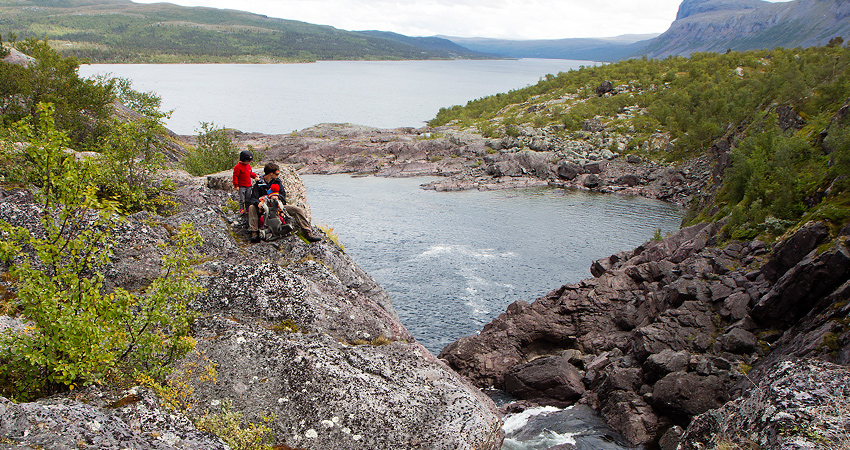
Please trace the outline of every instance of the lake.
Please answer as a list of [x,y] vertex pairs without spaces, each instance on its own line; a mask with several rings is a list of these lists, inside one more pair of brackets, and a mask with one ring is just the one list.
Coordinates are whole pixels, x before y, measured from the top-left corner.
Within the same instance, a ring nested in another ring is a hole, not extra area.
[[82,65],[79,70],[81,76],[87,77],[97,74],[107,74],[132,80],[135,90],[155,92],[162,97],[162,109],[174,111],[165,124],[177,134],[196,134],[202,121],[247,132],[283,134],[321,123],[351,123],[381,128],[420,127],[435,117],[440,108],[466,104],[470,100],[532,85],[547,74],[554,74],[597,63],[586,61],[539,59],[515,60],[401,61],[328,61],[306,64],[164,64],[114,64]]

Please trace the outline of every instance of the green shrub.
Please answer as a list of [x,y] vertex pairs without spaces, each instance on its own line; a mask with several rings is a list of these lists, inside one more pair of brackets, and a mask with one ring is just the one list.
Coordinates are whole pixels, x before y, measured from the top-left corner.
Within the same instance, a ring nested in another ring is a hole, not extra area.
[[164,143],[161,137],[164,132],[162,125],[155,119],[146,118],[141,120],[124,122],[117,120],[113,120],[98,145],[101,155],[97,169],[97,184],[101,195],[119,201],[119,206],[123,212],[130,213],[142,210],[156,210],[168,202],[161,191],[163,187],[155,181],[155,175],[165,166]]
[[195,426],[200,430],[211,433],[219,437],[234,450],[272,450],[273,431],[267,424],[275,418],[271,417],[263,417],[263,424],[246,423],[241,412],[232,411],[230,401],[224,401],[221,413],[206,413],[195,421]]
[[217,128],[211,123],[203,122],[201,126],[202,130],[197,136],[198,144],[196,148],[190,151],[184,161],[184,165],[187,171],[196,176],[200,176],[232,169],[237,159],[238,149],[229,137],[224,128]]
[[17,65],[0,63],[0,101],[4,106],[0,111],[0,120],[5,127],[29,116],[36,116],[38,105],[42,103],[52,103],[55,107],[55,118],[58,129],[64,131],[73,141],[90,147],[104,129],[102,122],[112,113],[111,103],[115,97],[112,84],[99,82],[93,79],[81,79],[77,72],[79,61],[74,58],[64,58],[49,46],[46,40],[29,39],[16,44],[17,49],[34,58],[37,62],[25,68]]
[[162,261],[162,275],[140,292],[131,293],[119,288],[105,289],[103,271],[112,254],[114,228],[120,220],[116,203],[99,197],[91,177],[93,164],[78,161],[63,151],[68,136],[54,128],[51,105],[41,105],[39,119],[35,125],[25,122],[19,124],[19,134],[28,143],[22,153],[30,165],[23,178],[27,185],[36,186],[35,197],[47,213],[40,217],[41,229],[35,232],[0,221],[0,259],[10,267],[7,276],[11,284],[9,300],[27,321],[28,327],[24,333],[7,333],[0,338],[0,393],[15,400],[26,400],[81,386],[129,377],[133,372],[143,372],[160,379],[169,371],[169,365],[191,348],[193,341],[187,338],[192,317],[185,304],[200,291],[190,266],[190,252],[201,240],[190,226],[180,227]]

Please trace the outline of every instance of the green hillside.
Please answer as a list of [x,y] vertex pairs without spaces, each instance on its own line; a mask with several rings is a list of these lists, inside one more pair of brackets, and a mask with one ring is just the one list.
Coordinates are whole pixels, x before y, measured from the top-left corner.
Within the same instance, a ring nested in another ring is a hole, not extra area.
[[28,38],[48,39],[63,55],[87,59],[93,63],[184,62],[301,62],[321,60],[376,60],[474,58],[476,54],[470,51],[460,54],[456,48],[423,48],[396,40],[295,21],[279,19],[238,11],[196,7],[182,7],[166,3],[138,4],[125,0],[0,0],[0,34],[7,38],[14,34],[21,40]]
[[[688,58],[634,59],[545,76],[536,85],[471,101],[466,105],[441,109],[430,125],[452,124],[476,129],[488,137],[516,136],[530,126],[564,139],[588,141],[591,145],[639,155],[644,159],[676,164],[690,158],[709,157],[717,166],[713,187],[692,208],[687,221],[725,220],[728,238],[773,237],[805,219],[826,218],[838,227],[850,220],[850,82],[850,49],[835,41],[832,46],[803,49],[695,54]],[[601,123],[604,133],[582,131],[583,123],[591,118]],[[610,80],[614,91],[597,96],[597,87]],[[659,148],[653,144],[657,139],[668,140],[672,145]]]

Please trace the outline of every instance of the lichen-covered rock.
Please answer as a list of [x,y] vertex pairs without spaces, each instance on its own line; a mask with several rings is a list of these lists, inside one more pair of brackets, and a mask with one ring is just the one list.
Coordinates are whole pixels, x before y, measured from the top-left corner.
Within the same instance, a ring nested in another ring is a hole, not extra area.
[[278,442],[292,447],[330,450],[360,448],[403,449],[414,448],[446,449],[499,449],[502,436],[500,419],[488,408],[488,399],[437,360],[418,344],[398,341],[380,345],[354,345],[339,341],[325,333],[276,332],[221,316],[212,316],[197,320],[194,328],[199,351],[218,367],[218,383],[195,383],[193,398],[200,410],[228,400],[251,421],[273,413],[275,418],[271,423]]
[[757,385],[752,385],[742,397],[727,403],[718,409],[709,411],[694,418],[682,437],[678,449],[683,450],[693,450],[716,447],[720,444],[731,446],[745,446],[753,444],[764,450],[844,448],[850,440],[850,368],[819,360],[788,361],[775,365]]
[[190,420],[183,415],[162,408],[156,396],[146,389],[136,387],[117,396],[92,388],[76,393],[47,398],[35,402],[16,404],[0,396],[0,449],[42,448],[47,449],[70,449],[93,448],[105,450],[122,450],[130,448],[136,450],[226,450],[230,448],[216,436],[196,429]]

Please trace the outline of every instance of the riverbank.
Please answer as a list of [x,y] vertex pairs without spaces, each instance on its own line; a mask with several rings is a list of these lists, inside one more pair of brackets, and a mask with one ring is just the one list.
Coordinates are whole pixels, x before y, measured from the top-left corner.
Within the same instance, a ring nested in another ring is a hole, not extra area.
[[[626,195],[635,195],[668,201],[684,206],[704,189],[711,177],[711,166],[706,157],[690,160],[680,165],[661,164],[592,144],[606,141],[605,130],[591,128],[564,138],[544,129],[524,128],[517,135],[494,139],[452,127],[435,127],[381,129],[349,124],[321,124],[288,134],[274,135],[233,131],[232,135],[240,149],[263,149],[264,160],[292,165],[300,174],[331,174],[346,173],[356,176],[372,175],[390,177],[435,176],[444,178],[422,187],[440,191],[487,190],[550,185],[560,187]],[[660,135],[652,145],[660,149],[669,146],[669,141]],[[183,140],[192,143],[195,137],[182,135]]]

